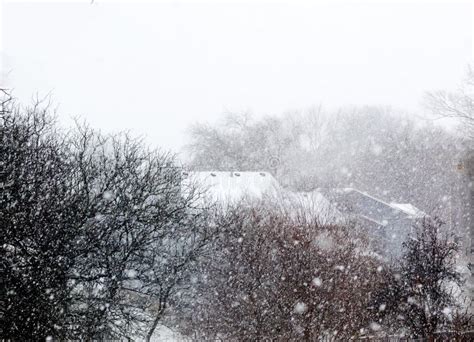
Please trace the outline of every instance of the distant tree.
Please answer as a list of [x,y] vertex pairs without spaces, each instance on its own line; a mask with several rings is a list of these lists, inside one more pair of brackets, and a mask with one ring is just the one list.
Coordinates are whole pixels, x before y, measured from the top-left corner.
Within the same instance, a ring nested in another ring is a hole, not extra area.
[[462,85],[456,92],[452,92],[441,90],[427,93],[426,98],[426,104],[433,114],[441,118],[454,118],[460,125],[461,130],[465,135],[465,137],[471,140],[474,139],[474,72],[470,67]]
[[443,231],[441,221],[437,219],[426,218],[420,222],[411,238],[404,243],[404,256],[402,262],[391,269],[386,273],[387,285],[377,297],[377,305],[373,306],[376,310],[382,306],[384,310],[379,311],[377,315],[385,317],[387,325],[401,329],[407,329],[410,336],[414,338],[433,338],[437,332],[450,331],[456,324],[465,327],[472,323],[472,317],[468,313],[462,314],[462,299],[461,286],[463,282],[463,278],[456,265],[458,250],[453,234]]
[[[189,133],[190,141],[187,147],[190,167],[197,170],[217,170],[268,171],[281,180],[292,179],[288,175],[298,173],[298,163],[291,164],[291,161],[302,160],[299,147],[303,128],[303,122],[296,120],[289,114],[283,118],[268,116],[256,121],[250,114],[228,113],[215,125],[197,123],[190,127]],[[305,139],[305,145],[315,147],[317,143],[316,133]]]
[[[425,103],[428,108],[436,119],[449,119],[455,122],[456,126],[455,132],[459,135],[463,143],[461,153],[457,153],[454,162],[457,169],[457,175],[451,179],[457,179],[456,186],[453,186],[449,197],[455,199],[449,201],[450,207],[454,206],[454,220],[456,225],[462,230],[457,233],[465,236],[470,234],[469,229],[474,219],[471,208],[473,207],[472,200],[473,195],[469,185],[472,183],[472,165],[474,145],[474,72],[470,66],[464,80],[457,91],[452,91],[440,90],[427,93],[425,97]],[[468,255],[472,254],[472,246],[463,246]]]

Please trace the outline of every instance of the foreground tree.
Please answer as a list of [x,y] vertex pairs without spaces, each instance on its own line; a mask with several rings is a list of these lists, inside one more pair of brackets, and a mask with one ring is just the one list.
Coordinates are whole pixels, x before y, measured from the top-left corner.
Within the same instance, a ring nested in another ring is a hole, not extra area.
[[69,296],[68,285],[68,271],[74,263],[74,240],[77,235],[75,222],[80,218],[80,214],[71,210],[74,204],[71,199],[70,188],[69,166],[61,146],[62,140],[55,135],[53,122],[44,110],[34,107],[20,114],[19,109],[10,102],[6,102],[0,118],[0,246],[1,250],[0,263],[1,284],[0,289],[0,337],[20,340],[35,339],[43,339],[49,336],[65,337],[62,331],[56,328],[66,325],[65,312]]
[[24,340],[44,339],[48,336],[63,339],[102,339],[114,337],[127,337],[144,330],[151,336],[176,289],[182,285],[183,275],[188,265],[198,258],[204,246],[213,238],[214,234],[207,222],[207,213],[197,188],[182,183],[182,172],[172,155],[147,149],[141,142],[126,135],[106,136],[83,125],[67,135],[58,130],[46,110],[38,106],[26,109],[11,103],[2,113],[0,131],[0,201],[0,247],[2,252],[0,262],[0,336],[7,339]]

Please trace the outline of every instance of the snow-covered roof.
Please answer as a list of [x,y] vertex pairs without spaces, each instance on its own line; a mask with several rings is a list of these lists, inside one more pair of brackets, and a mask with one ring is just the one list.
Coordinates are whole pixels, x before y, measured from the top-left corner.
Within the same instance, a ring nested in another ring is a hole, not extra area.
[[274,204],[281,210],[286,212],[291,215],[300,215],[300,217],[316,216],[326,221],[334,222],[343,217],[340,213],[322,194],[317,191],[307,192],[293,192],[281,187],[276,179],[269,172],[211,171],[204,172],[183,172],[184,179],[197,185],[206,191],[206,199],[226,204],[243,200],[264,200],[269,201]]
[[408,215],[413,218],[420,218],[426,216],[426,213],[425,213],[411,204],[409,203],[397,203],[391,202],[390,205],[402,211]]
[[348,211],[366,219],[369,219],[375,222],[380,222],[404,219],[413,219],[420,218],[427,215],[425,213],[409,203],[392,203],[386,202],[369,194],[354,188],[338,188],[336,189],[327,189],[321,190],[329,198],[336,203],[341,210]]
[[266,172],[251,172],[229,171],[208,171],[204,172],[183,172],[184,178],[188,181],[194,182],[204,189],[211,200],[226,201],[237,201],[244,198],[255,199],[261,199],[266,195],[272,195],[281,190],[280,185],[270,173]]

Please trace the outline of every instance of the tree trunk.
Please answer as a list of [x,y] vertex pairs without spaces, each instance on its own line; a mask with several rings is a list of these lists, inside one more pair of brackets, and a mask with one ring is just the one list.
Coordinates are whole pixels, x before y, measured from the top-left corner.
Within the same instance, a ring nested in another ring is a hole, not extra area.
[[162,311],[161,304],[160,303],[160,308],[154,320],[152,325],[148,331],[145,341],[148,342],[150,342],[152,336],[161,318],[163,310]]

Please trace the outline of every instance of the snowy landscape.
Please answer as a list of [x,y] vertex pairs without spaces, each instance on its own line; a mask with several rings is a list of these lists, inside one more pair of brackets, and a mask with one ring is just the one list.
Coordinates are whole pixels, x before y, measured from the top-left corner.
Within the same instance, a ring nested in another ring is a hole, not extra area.
[[[171,1],[117,4],[105,1],[58,3],[8,3],[1,6],[3,36],[0,93],[0,341],[474,341],[474,73],[472,65],[473,6],[450,3],[380,4],[317,1],[195,2]],[[451,26],[438,32],[441,19]],[[292,87],[279,85],[285,79]]]

